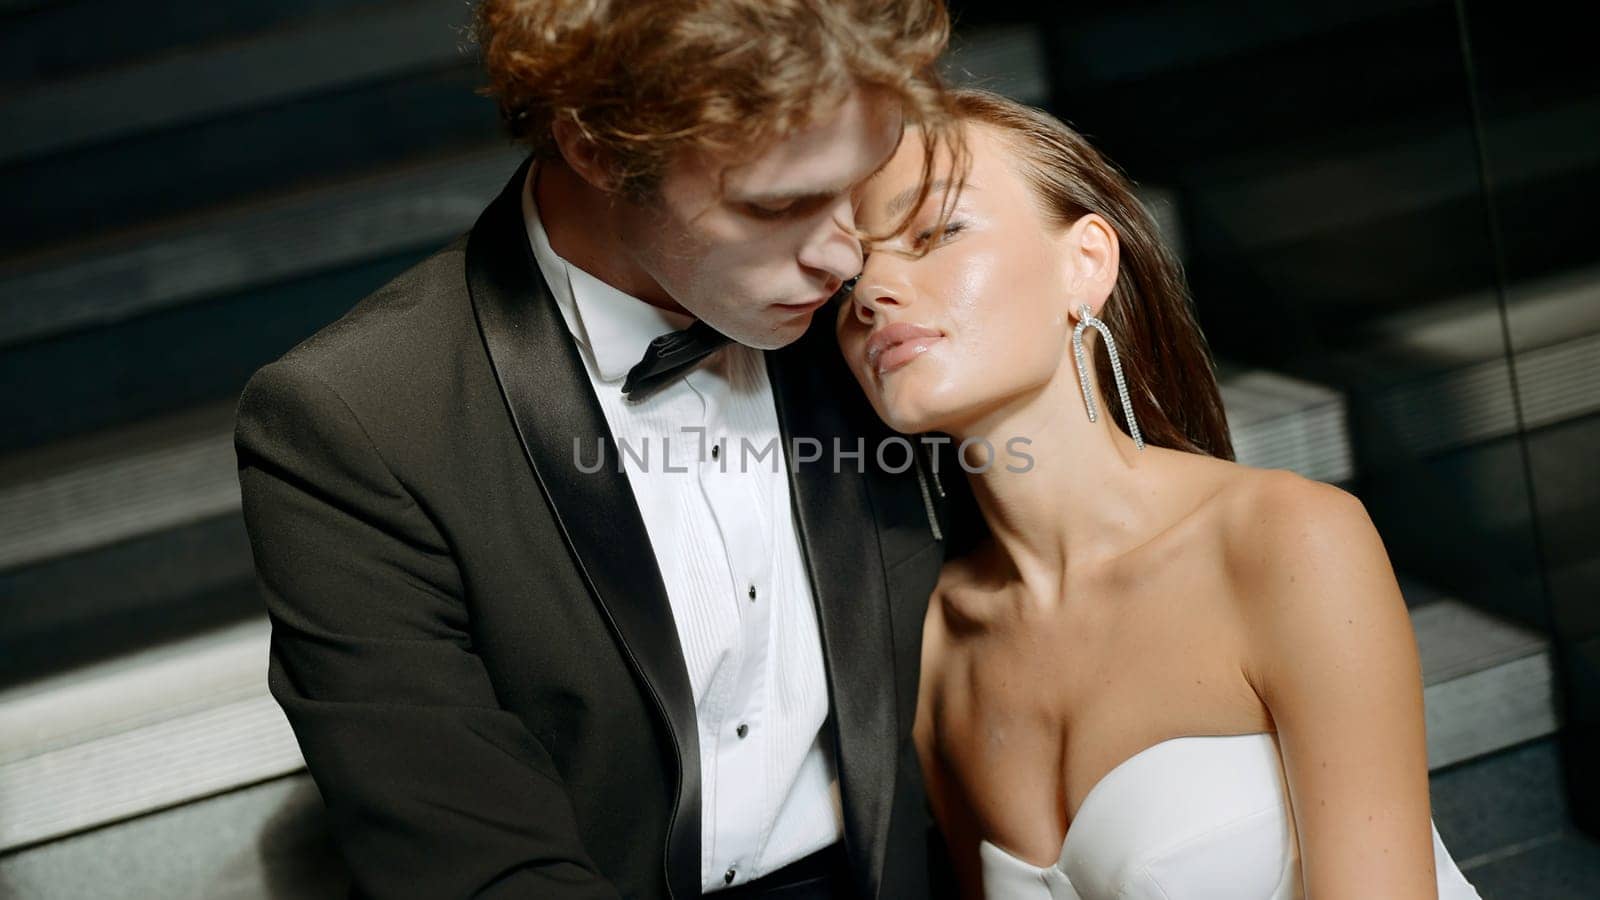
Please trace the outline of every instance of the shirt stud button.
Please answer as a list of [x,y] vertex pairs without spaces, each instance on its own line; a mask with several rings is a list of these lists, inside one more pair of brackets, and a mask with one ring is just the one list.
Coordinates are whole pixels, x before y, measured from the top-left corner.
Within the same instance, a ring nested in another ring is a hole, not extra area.
[[731,866],[724,874],[724,880],[725,884],[731,884],[736,876],[736,870]]
[[748,734],[749,726],[745,723],[740,723],[737,727],[736,732],[738,737],[742,739]]
[[750,600],[754,601],[757,597],[757,590],[755,586],[751,585],[748,591],[748,596]]
[[719,457],[719,445],[713,445],[711,449],[711,455],[714,460]]

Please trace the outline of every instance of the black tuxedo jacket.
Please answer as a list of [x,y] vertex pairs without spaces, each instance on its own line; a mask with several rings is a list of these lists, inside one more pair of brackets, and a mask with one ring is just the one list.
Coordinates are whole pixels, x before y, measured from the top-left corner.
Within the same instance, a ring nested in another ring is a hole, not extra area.
[[[568,331],[531,255],[518,201],[526,162],[467,235],[402,274],[249,380],[239,405],[236,438],[244,514],[272,628],[269,684],[293,727],[359,894],[388,897],[681,898],[699,896],[701,807],[695,706],[663,583],[615,446]],[[890,434],[870,410],[833,344],[831,309],[823,309],[802,341],[766,355],[786,447],[796,437],[867,442],[866,471],[833,472],[828,459],[790,471],[790,488],[823,636],[848,850],[855,883],[863,898],[926,897],[928,812],[911,733],[925,608],[944,556],[914,469],[892,474],[873,461],[875,441]],[[586,475],[573,464],[575,440],[591,464],[596,439],[606,441],[608,467]],[[933,492],[934,513],[944,517],[948,500]]]

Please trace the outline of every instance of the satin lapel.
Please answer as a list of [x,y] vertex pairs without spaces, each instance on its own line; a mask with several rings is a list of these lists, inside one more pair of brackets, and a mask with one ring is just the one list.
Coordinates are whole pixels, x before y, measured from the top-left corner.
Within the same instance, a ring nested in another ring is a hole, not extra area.
[[811,334],[785,349],[766,354],[785,449],[794,450],[795,441],[813,437],[821,443],[822,459],[789,468],[792,503],[817,606],[833,710],[847,845],[865,868],[857,868],[861,897],[878,897],[895,785],[896,722],[892,641],[888,594],[867,478],[852,459],[834,469],[834,438],[853,451],[858,437],[867,437],[864,467],[873,472],[874,437],[853,429],[845,411],[847,399],[860,394],[856,382],[840,383],[838,369],[819,359],[819,339],[831,340],[832,306],[818,312]]
[[[626,476],[614,463],[620,457],[575,345],[533,257],[521,212],[520,194],[529,163],[524,162],[500,196],[481,215],[468,238],[466,261],[470,292],[478,325],[505,401],[534,474],[559,523],[577,565],[638,676],[655,703],[672,742],[680,775],[666,850],[668,886],[678,899],[700,896],[700,772],[695,705],[660,569],[647,554],[649,539]],[[604,440],[606,464],[590,475],[577,469],[574,442],[582,440],[583,460],[591,460],[597,439]]]

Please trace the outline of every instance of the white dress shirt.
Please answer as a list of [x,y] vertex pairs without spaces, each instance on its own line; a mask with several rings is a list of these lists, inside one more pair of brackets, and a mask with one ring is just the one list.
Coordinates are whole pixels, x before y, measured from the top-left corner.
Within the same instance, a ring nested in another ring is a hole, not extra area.
[[[825,725],[829,706],[819,627],[791,510],[787,463],[762,352],[732,341],[665,388],[642,402],[627,401],[620,389],[624,378],[654,337],[689,326],[694,319],[661,309],[611,287],[553,252],[533,198],[534,165],[523,188],[522,207],[533,254],[577,345],[621,458],[666,588],[696,707],[701,775],[701,880],[703,892],[743,884],[840,840],[844,829],[831,735]],[[591,471],[602,462],[601,447],[590,439],[574,449],[576,463]],[[604,457],[604,465],[613,472],[619,460]]]

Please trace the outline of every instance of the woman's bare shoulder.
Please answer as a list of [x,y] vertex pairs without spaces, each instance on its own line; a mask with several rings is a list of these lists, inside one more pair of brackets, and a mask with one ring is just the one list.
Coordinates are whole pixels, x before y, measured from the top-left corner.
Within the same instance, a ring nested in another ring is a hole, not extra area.
[[1365,641],[1398,646],[1410,638],[1409,619],[1383,541],[1361,501],[1341,488],[1281,470],[1248,470],[1228,500],[1224,526],[1227,570],[1236,600],[1252,635],[1252,672],[1264,682],[1272,671],[1292,668],[1307,655],[1337,644],[1348,626],[1365,628]]
[[1222,538],[1229,575],[1241,586],[1256,587],[1321,566],[1371,562],[1374,552],[1383,557],[1382,544],[1362,501],[1339,487],[1284,470],[1255,468],[1239,465],[1218,499]]

